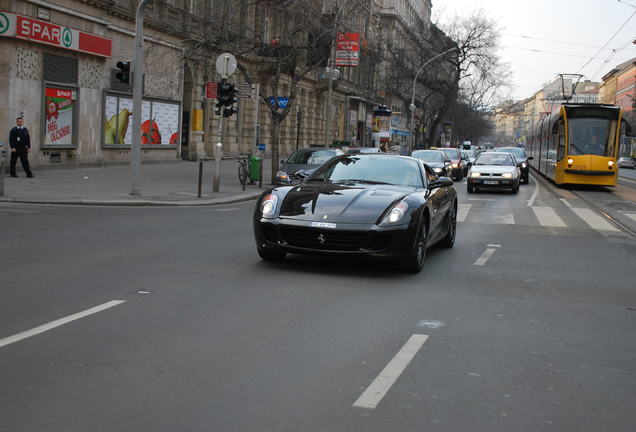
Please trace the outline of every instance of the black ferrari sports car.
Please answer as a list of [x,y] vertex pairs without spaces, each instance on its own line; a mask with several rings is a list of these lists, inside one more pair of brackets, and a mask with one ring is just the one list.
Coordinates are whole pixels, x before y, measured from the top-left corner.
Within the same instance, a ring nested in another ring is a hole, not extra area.
[[354,255],[367,255],[391,259],[407,271],[419,272],[424,264],[427,248],[437,243],[449,248],[454,245],[456,233],[457,197],[452,180],[445,177],[438,177],[432,169],[416,158],[381,154],[357,154],[337,157],[321,166],[299,185],[277,187],[264,192],[256,203],[253,222],[257,250],[262,259],[269,261],[282,260],[287,253]]

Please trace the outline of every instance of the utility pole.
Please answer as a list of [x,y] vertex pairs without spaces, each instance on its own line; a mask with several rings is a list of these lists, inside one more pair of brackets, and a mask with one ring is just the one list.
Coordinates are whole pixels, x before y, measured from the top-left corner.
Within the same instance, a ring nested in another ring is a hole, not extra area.
[[143,87],[144,62],[143,49],[143,16],[146,5],[151,0],[141,0],[138,5],[136,13],[136,26],[134,48],[134,58],[133,63],[134,67],[133,76],[133,126],[131,148],[131,184],[130,195],[135,196],[141,196],[141,175],[140,171],[141,159],[141,119]]

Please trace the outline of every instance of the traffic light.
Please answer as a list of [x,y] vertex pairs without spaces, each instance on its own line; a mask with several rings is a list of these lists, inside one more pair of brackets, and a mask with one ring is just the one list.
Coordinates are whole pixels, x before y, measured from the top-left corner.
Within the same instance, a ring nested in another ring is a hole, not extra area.
[[116,65],[119,70],[116,74],[117,80],[124,84],[130,84],[131,71],[132,61],[119,61]]
[[223,82],[219,84],[217,103],[216,102],[217,113],[221,114],[221,109],[225,107],[229,107],[222,110],[224,117],[230,117],[238,111],[232,106],[238,102],[238,89],[232,84]]

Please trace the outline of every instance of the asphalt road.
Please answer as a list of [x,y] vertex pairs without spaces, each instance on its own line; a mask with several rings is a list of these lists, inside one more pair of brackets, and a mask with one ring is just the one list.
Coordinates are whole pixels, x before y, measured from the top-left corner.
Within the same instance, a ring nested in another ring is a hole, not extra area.
[[262,263],[255,252],[250,225],[253,203],[204,208],[112,208],[0,205],[3,241],[0,245],[0,431],[378,431],[633,431],[636,420],[636,337],[636,286],[633,269],[636,258],[636,240],[596,216],[578,197],[564,198],[533,180],[516,195],[504,193],[466,194],[465,183],[457,183],[461,206],[456,247],[450,250],[432,249],[421,275],[404,275],[377,261],[291,256],[282,264]]

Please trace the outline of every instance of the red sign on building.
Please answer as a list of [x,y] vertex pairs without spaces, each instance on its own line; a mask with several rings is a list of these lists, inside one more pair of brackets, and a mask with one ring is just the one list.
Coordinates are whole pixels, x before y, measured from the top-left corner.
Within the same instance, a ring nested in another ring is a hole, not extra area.
[[0,12],[0,37],[12,37],[30,41],[42,44],[50,45],[65,49],[82,52],[102,57],[111,57],[112,53],[112,40],[104,37],[95,35],[68,27],[9,12]]
[[359,62],[360,42],[360,33],[338,33],[336,41],[335,66],[358,66]]
[[206,82],[206,98],[210,99],[211,98],[217,98],[218,96],[218,82]]

